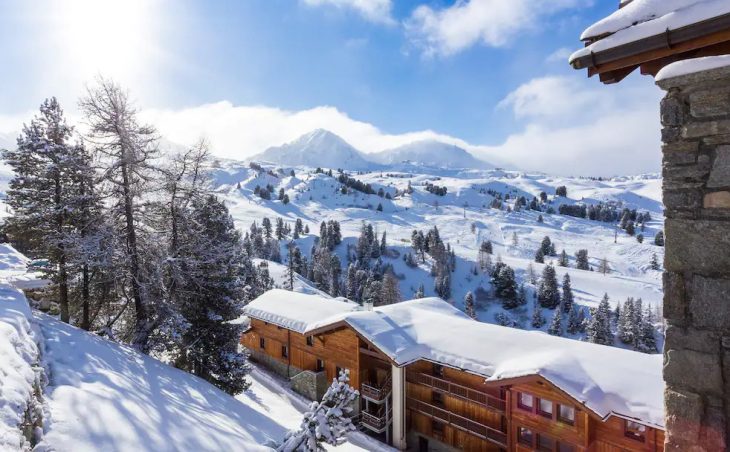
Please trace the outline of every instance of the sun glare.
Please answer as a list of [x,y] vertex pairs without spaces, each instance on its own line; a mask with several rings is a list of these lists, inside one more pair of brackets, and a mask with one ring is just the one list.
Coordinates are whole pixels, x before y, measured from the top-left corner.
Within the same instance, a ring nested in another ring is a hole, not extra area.
[[54,10],[50,16],[55,26],[55,37],[58,41],[53,44],[60,50],[60,57],[65,59],[65,64],[73,65],[74,78],[86,80],[98,74],[128,82],[138,79],[154,53],[155,27],[154,19],[157,2],[153,0],[66,0],[52,3]]

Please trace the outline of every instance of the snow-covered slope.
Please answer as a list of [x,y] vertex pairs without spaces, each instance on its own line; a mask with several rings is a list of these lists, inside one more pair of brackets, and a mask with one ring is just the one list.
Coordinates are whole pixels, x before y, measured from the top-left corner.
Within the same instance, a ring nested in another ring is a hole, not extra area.
[[433,140],[422,140],[384,151],[368,155],[368,157],[378,163],[392,167],[398,167],[407,165],[446,169],[485,169],[491,167],[488,163],[478,159],[465,150],[457,146]]
[[303,166],[331,168],[345,168],[351,170],[364,170],[374,168],[373,163],[367,160],[362,153],[338,136],[324,129],[316,129],[292,142],[279,146],[270,148],[250,159],[256,161],[264,161],[289,166]]
[[0,149],[10,149],[16,145],[16,138],[15,134],[10,133],[6,133],[0,132]]

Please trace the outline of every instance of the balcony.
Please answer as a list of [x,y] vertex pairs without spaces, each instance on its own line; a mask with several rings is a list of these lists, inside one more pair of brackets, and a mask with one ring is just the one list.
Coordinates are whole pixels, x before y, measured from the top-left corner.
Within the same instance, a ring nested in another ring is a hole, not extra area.
[[363,411],[360,413],[361,417],[361,425],[376,433],[381,433],[385,431],[391,421],[392,415],[392,411],[386,413],[383,408],[376,413],[372,413],[367,411]]
[[407,377],[407,382],[426,386],[443,391],[449,395],[476,403],[499,413],[504,413],[506,409],[506,401],[488,394],[484,392],[476,390],[424,373],[408,372]]
[[443,409],[412,398],[407,398],[406,402],[408,409],[444,423],[445,424],[491,442],[503,448],[507,448],[507,433],[479,423],[470,419],[460,416]]
[[382,385],[383,386],[378,386],[374,384],[365,382],[361,383],[360,394],[362,397],[367,399],[378,404],[382,404],[386,400],[390,394],[392,389],[391,386],[391,379],[389,375],[388,377]]

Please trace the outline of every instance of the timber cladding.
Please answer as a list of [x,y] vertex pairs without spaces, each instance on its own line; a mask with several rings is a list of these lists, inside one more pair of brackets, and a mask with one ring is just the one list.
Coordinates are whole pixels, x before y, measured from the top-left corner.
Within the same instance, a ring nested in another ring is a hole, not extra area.
[[332,381],[337,375],[337,368],[350,370],[350,384],[355,388],[359,388],[360,384],[359,353],[359,341],[357,336],[351,329],[343,327],[324,333],[313,336],[307,336],[258,319],[251,318],[251,328],[243,334],[241,342],[244,347],[263,352],[281,362],[302,370],[319,371],[322,364],[328,381]]

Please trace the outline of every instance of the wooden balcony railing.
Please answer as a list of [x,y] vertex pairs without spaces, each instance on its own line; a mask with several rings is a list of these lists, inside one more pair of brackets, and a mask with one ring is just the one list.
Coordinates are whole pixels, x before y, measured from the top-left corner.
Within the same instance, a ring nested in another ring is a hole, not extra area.
[[362,383],[360,392],[361,396],[369,399],[375,401],[381,401],[386,399],[390,391],[389,388],[379,388],[372,385],[366,383]]
[[381,432],[385,430],[389,422],[389,415],[383,412],[383,414],[376,414],[370,413],[366,411],[361,411],[361,423],[373,430],[377,432]]
[[407,380],[412,383],[423,385],[440,390],[456,397],[474,402],[500,413],[504,413],[506,409],[506,401],[481,391],[475,390],[425,373],[407,372]]
[[461,416],[427,403],[411,398],[407,398],[407,409],[414,411],[444,423],[452,427],[489,441],[505,448],[507,447],[507,434],[501,431]]

